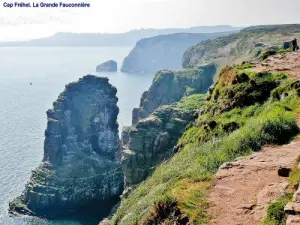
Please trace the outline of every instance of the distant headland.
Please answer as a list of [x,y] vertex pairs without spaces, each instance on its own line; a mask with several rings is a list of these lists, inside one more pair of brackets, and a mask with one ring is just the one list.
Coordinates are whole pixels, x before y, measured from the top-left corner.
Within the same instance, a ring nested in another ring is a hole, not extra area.
[[18,41],[0,42],[0,46],[23,47],[77,47],[84,47],[107,46],[128,46],[133,47],[140,40],[144,38],[148,38],[160,35],[164,35],[178,33],[210,33],[229,32],[238,31],[242,29],[242,27],[234,27],[227,25],[219,25],[217,26],[200,26],[188,28],[176,28],[154,29],[142,29],[132,30],[127,32],[121,33],[72,33],[64,32],[53,34],[52,36],[36,39],[25,41]]

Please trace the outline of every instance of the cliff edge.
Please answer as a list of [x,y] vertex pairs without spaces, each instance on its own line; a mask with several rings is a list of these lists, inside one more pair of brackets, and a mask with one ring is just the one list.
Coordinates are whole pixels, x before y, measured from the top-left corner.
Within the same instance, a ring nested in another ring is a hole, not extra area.
[[73,216],[83,212],[93,213],[99,220],[108,213],[112,206],[118,201],[118,196],[123,192],[123,172],[117,154],[120,144],[118,134],[117,116],[119,111],[117,105],[116,88],[109,84],[108,79],[91,75],[87,75],[76,82],[68,84],[53,105],[53,109],[47,110],[48,124],[45,132],[44,151],[44,157],[40,166],[34,171],[21,196],[10,202],[9,209],[10,213],[30,215],[49,218],[72,215]]
[[157,72],[154,78],[151,86],[148,91],[144,92],[141,98],[139,108],[133,109],[132,119],[132,123],[135,124],[141,119],[146,118],[160,106],[165,105],[169,105],[173,103],[179,102],[184,96],[188,96],[193,94],[200,93],[205,94],[213,82],[213,77],[216,72],[217,68],[213,64],[209,64],[198,68],[192,69],[188,69],[177,71],[164,70]]
[[162,69],[177,70],[182,68],[182,64],[181,59],[183,54],[187,48],[207,39],[213,39],[221,36],[225,36],[230,34],[234,32],[222,32],[218,33],[198,33],[177,33],[165,35],[161,35],[148,38],[141,39],[129,54],[124,60],[121,70],[122,72],[133,73],[153,73]]
[[[278,54],[268,59],[260,65],[245,63],[231,67],[225,67],[221,72],[215,85],[209,89],[209,94],[205,103],[201,107],[196,120],[188,126],[175,147],[176,151],[173,157],[156,167],[152,174],[134,190],[122,199],[120,206],[109,222],[105,220],[105,224],[140,224],[144,225],[157,224],[224,224],[224,220],[229,224],[243,223],[248,224],[255,224],[264,217],[264,212],[270,202],[284,189],[285,179],[278,177],[280,167],[291,167],[299,154],[299,139],[292,141],[299,133],[299,119],[299,81],[297,73],[293,73],[294,60],[286,64],[286,60],[297,58],[298,53]],[[221,165],[220,171],[226,171],[230,175],[223,177],[219,177],[219,169]],[[236,182],[234,187],[230,186],[231,178]],[[240,166],[234,163],[225,163],[239,160]],[[292,66],[283,68],[279,64]],[[267,198],[257,198],[265,195],[266,193]],[[238,169],[238,173],[229,173]],[[238,218],[233,220],[224,219],[229,218]],[[273,60],[277,61],[273,67]],[[284,205],[280,213],[284,212]],[[235,204],[240,202],[244,205]],[[268,185],[274,183],[273,187]],[[268,153],[273,155],[268,157]],[[234,215],[238,217],[229,216]]]

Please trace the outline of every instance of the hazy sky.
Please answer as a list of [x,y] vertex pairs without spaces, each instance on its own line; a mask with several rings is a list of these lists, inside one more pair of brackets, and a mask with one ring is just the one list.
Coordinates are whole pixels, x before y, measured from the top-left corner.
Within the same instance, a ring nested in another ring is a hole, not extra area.
[[[47,36],[59,31],[82,32],[114,32],[112,33],[128,31],[132,29],[147,28],[187,27],[203,25],[212,25],[227,24],[237,26],[244,26],[262,24],[295,23],[300,23],[300,0],[60,0],[64,2],[78,2],[85,1],[91,3],[91,8],[68,9],[46,8],[3,8],[3,2],[14,2],[18,0],[0,0],[0,40],[17,40],[35,38]],[[40,0],[46,2],[61,1],[59,0]]]

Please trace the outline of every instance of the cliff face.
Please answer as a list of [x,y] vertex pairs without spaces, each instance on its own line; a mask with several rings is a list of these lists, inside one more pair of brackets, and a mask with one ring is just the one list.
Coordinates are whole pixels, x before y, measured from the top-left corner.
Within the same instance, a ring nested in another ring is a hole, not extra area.
[[[44,153],[43,163],[33,172],[30,180],[26,186],[24,193],[19,197],[10,203],[10,212],[48,217],[52,217],[63,216],[70,213],[76,214],[77,210],[81,208],[81,211],[97,211],[97,216],[105,215],[112,205],[117,201],[118,197],[123,192],[123,174],[121,166],[117,157],[117,153],[120,145],[118,135],[118,130],[117,117],[119,110],[117,106],[116,88],[110,85],[107,78],[102,78],[89,75],[84,77],[77,82],[68,84],[65,90],[59,96],[57,100],[53,105],[53,109],[48,110],[47,114],[48,120],[47,128],[45,132]],[[97,204],[97,207],[89,207]]]
[[242,63],[244,61],[258,61],[259,59],[265,51],[272,50],[287,51],[286,41],[290,41],[294,38],[300,38],[300,33],[299,31],[300,25],[271,25],[269,26],[259,26],[247,28],[238,33],[227,36],[217,38],[213,40],[207,40],[189,48],[183,53],[182,64],[183,68],[191,68],[208,63],[214,63],[222,66]]
[[122,133],[122,145],[123,147],[121,155],[123,169],[125,177],[125,182],[127,187],[138,184],[144,180],[162,161],[167,160],[172,156],[174,152],[173,148],[176,144],[179,138],[184,132],[187,125],[193,121],[197,110],[204,101],[205,97],[204,95],[193,93],[205,93],[210,85],[213,83],[213,76],[216,70],[215,65],[210,65],[193,70],[169,71],[165,70],[157,73],[149,90],[144,93],[141,98],[140,108],[133,109],[133,125],[124,129]]
[[122,133],[122,139],[123,149],[121,154],[122,156],[122,162],[125,178],[126,186],[131,186],[139,183],[145,179],[155,168],[160,163],[164,160],[169,159],[173,154],[173,148],[176,144],[178,139],[184,132],[186,127],[194,118],[195,110],[185,110],[177,108],[174,106],[163,106],[158,109],[147,118],[139,121],[137,124],[130,127],[125,128]]
[[[272,63],[266,60],[259,66],[248,64],[224,68],[218,77],[218,81],[210,91],[206,102],[200,106],[199,116],[186,130],[178,142],[177,148],[178,152],[165,162],[156,167],[152,174],[134,190],[122,199],[120,206],[111,220],[105,224],[122,224],[126,225],[141,224],[145,225],[157,222],[167,224],[173,224],[184,219],[183,224],[202,224],[213,223],[209,218],[216,218],[207,211],[208,207],[217,205],[208,203],[208,194],[219,189],[211,189],[216,182],[216,174],[222,163],[234,161],[238,157],[248,155],[253,151],[265,150],[265,145],[286,151],[280,147],[299,134],[296,117],[299,116],[299,79],[298,73],[294,73],[289,69],[294,67],[293,62],[295,53],[285,55],[280,55],[273,59],[285,61],[290,57],[289,66],[279,67],[277,62],[273,68],[264,64],[272,65]],[[252,212],[260,207],[240,207],[241,201],[236,201],[239,205],[231,208],[235,211],[231,214],[226,213],[227,207],[222,207],[226,211],[223,215],[233,215],[238,214],[243,222],[247,216],[254,217]],[[236,180],[241,183],[233,188],[241,187],[241,190],[245,189],[245,178]],[[269,152],[258,163],[269,164]],[[274,187],[269,185],[271,176],[265,176],[261,176],[267,179],[267,187],[273,192]],[[291,154],[279,153],[275,161],[276,165],[281,159],[280,155],[291,157]],[[257,192],[250,191],[248,197],[255,195],[262,190],[260,181]],[[254,199],[247,199],[245,203],[259,203]],[[294,160],[299,151],[292,147]],[[247,209],[246,214],[242,214],[236,208]],[[258,174],[256,170],[252,178],[256,183]],[[235,201],[231,196],[229,203],[223,202],[225,206]],[[241,171],[248,168],[238,167],[239,172],[246,177]],[[232,165],[228,163],[229,168],[234,168],[235,161]],[[220,215],[221,225],[225,216]],[[273,166],[271,170],[272,176],[275,175]],[[283,67],[288,73],[281,73]],[[139,121],[137,125],[149,119]],[[211,210],[219,214],[220,210]]]
[[133,110],[133,114],[132,123],[135,124],[141,119],[145,118],[151,114],[157,108],[162,105],[168,105],[180,101],[184,97],[196,93],[205,93],[209,87],[213,82],[213,77],[216,72],[216,67],[213,65],[209,65],[201,67],[197,69],[190,69],[178,71],[174,71],[164,70],[157,73],[149,90],[144,93],[141,98],[140,107]]
[[143,39],[137,42],[135,47],[125,59],[123,63],[121,71],[129,73],[153,73],[160,70],[165,69],[175,70],[183,68],[182,67],[181,59],[184,52],[187,48],[205,40],[227,35],[233,32],[225,32],[223,33],[210,33],[206,34],[186,33],[179,33],[166,35],[162,35]]

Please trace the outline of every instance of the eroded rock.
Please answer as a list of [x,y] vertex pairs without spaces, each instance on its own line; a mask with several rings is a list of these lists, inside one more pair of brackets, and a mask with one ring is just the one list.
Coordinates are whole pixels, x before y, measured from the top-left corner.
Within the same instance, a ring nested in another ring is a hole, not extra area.
[[37,169],[33,171],[30,180],[26,185],[24,193],[19,197],[10,203],[10,212],[15,213],[26,214],[50,218],[80,213],[84,211],[95,212],[96,216],[104,216],[110,211],[112,206],[118,201],[118,196],[122,193],[124,180],[121,165],[116,155],[120,145],[118,134],[118,130],[117,117],[119,110],[117,106],[116,88],[109,84],[108,79],[87,75],[76,82],[66,85],[66,89],[60,94],[57,100],[53,105],[53,109],[48,110],[47,114],[48,120],[47,128],[45,132],[44,153],[44,157],[41,164]]
[[192,110],[182,110],[169,106],[163,106],[157,110],[145,119],[140,120],[137,124],[123,130],[122,135],[122,143],[124,144],[122,152],[122,163],[125,176],[126,186],[129,186],[137,184],[144,180],[152,171],[156,166],[164,160],[169,159],[174,153],[173,148],[176,144],[178,139],[184,133],[186,125],[194,120],[193,114],[196,112]]
[[160,71],[156,74],[152,84],[148,91],[144,92],[141,99],[140,103],[140,107],[133,110],[132,123],[135,124],[141,119],[143,119],[147,117],[158,108],[163,105],[169,105],[175,103],[179,101],[185,96],[191,95],[197,93],[206,93],[208,89],[213,83],[213,77],[216,72],[216,68],[215,65],[206,65],[196,69],[177,71],[164,70]]

